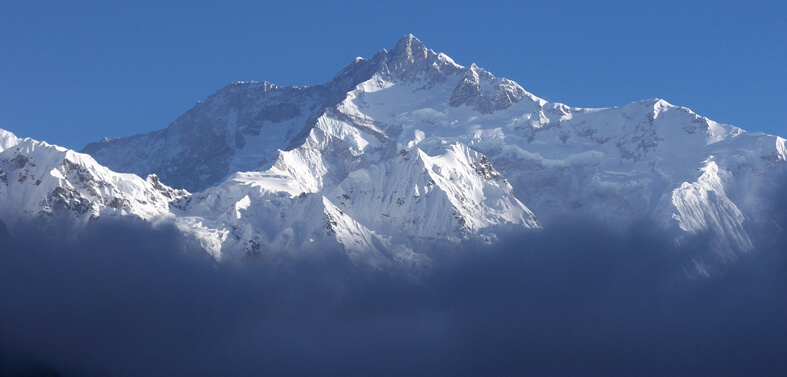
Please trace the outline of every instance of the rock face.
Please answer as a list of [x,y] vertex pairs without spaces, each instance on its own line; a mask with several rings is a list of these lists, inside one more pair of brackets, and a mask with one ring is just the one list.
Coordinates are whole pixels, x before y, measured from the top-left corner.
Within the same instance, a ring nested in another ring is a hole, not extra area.
[[458,107],[464,105],[472,107],[481,114],[490,114],[495,111],[504,110],[523,99],[527,97],[531,100],[537,100],[516,83],[507,79],[497,79],[490,73],[472,64],[470,68],[465,71],[458,84],[454,89],[448,102],[451,107]]
[[[104,215],[131,215],[147,220],[170,219],[218,259],[255,255],[279,259],[309,255],[322,248],[337,248],[356,264],[427,266],[430,246],[459,244],[467,240],[494,242],[500,227],[537,228],[567,216],[590,215],[616,227],[644,217],[681,241],[693,235],[711,235],[715,259],[727,261],[754,247],[747,226],[764,214],[769,202],[758,193],[787,169],[785,139],[720,124],[659,99],[637,102],[618,108],[584,109],[543,101],[512,81],[495,77],[477,66],[463,67],[409,35],[401,39],[391,51],[383,50],[369,59],[357,58],[326,84],[310,87],[281,87],[265,82],[233,83],[216,92],[161,131],[89,144],[81,154],[7,134],[0,135],[0,217],[4,220],[63,212],[81,222]],[[145,180],[134,175],[111,172],[94,161],[119,172],[153,176]]]

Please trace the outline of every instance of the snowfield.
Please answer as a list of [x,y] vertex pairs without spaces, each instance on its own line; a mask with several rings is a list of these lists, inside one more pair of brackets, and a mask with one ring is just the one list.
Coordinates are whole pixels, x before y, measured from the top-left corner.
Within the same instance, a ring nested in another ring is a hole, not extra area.
[[233,83],[219,90],[161,131],[92,143],[79,153],[0,131],[0,218],[12,228],[15,222],[66,216],[76,227],[105,216],[131,216],[146,222],[170,221],[218,260],[263,256],[272,260],[307,257],[325,247],[339,247],[353,263],[379,268],[429,265],[429,246],[460,245],[465,241],[494,242],[500,228],[538,229],[566,216],[591,215],[610,225],[623,227],[635,219],[648,218],[679,242],[694,235],[711,235],[716,260],[731,261],[754,247],[746,225],[766,213],[768,203],[762,192],[787,170],[786,139],[718,123],[657,98],[612,108],[582,109],[540,99],[512,81],[496,77],[476,65],[460,66],[447,56],[428,49],[411,34],[401,39],[391,51],[383,50],[369,59],[357,58],[328,83],[311,87],[281,87],[265,82]]

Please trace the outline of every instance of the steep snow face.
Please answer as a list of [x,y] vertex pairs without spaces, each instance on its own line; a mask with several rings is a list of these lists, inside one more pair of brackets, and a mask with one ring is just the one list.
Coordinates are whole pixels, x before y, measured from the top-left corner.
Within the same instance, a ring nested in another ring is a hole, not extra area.
[[595,110],[574,109],[558,104],[543,104],[534,109],[524,109],[524,114],[515,113],[493,132],[484,131],[476,133],[474,146],[488,155],[503,173],[510,177],[519,197],[529,198],[525,201],[545,222],[554,216],[579,211],[585,212],[616,222],[650,213],[656,208],[662,196],[683,182],[694,178],[695,171],[714,149],[714,143],[734,137],[743,132],[733,127],[723,126],[700,117],[686,109],[672,106],[661,100],[650,100],[632,104],[619,108]]
[[274,262],[319,256],[325,249],[342,249],[352,262],[376,266],[388,266],[392,261],[381,252],[386,248],[378,236],[341,211],[326,198],[320,195],[302,192],[296,195],[294,191],[277,191],[281,182],[273,182],[266,174],[248,173],[239,173],[221,184],[187,199],[177,205],[181,210],[177,213],[178,223],[184,231],[195,236],[214,257],[219,260],[229,257],[260,256]]
[[5,150],[18,144],[19,140],[15,135],[9,132],[4,130],[0,130],[0,152]]
[[138,174],[156,173],[167,184],[192,190],[199,190],[219,182],[232,172],[253,170],[268,156],[280,149],[285,149],[305,131],[311,119],[316,117],[325,104],[323,88],[281,88],[268,83],[234,83],[220,90],[176,120],[168,129],[147,134],[89,144],[83,151],[90,154],[102,163],[116,170]]
[[784,139],[780,137],[776,137],[776,147],[778,155],[776,156],[782,161],[787,161],[787,140]]
[[[736,250],[747,250],[751,248],[752,244],[743,227],[745,217],[739,209],[726,195],[724,181],[730,180],[733,176],[728,172],[720,169],[714,161],[706,161],[705,166],[700,170],[702,174],[694,183],[685,182],[672,192],[672,203],[677,211],[673,216],[678,222],[681,229],[692,234],[698,234],[704,232],[713,233],[712,242],[717,242],[716,249],[723,258],[734,258]],[[729,242],[718,242],[725,240]]]
[[502,224],[516,224],[531,228],[539,226],[533,214],[513,196],[513,190],[504,177],[495,170],[485,157],[459,143],[451,145],[440,145],[430,149],[431,155],[418,148],[410,150],[403,149],[395,159],[354,171],[328,195],[342,210],[377,232],[411,240],[440,239],[460,241],[488,228]]
[[[336,108],[357,124],[376,127],[396,137],[398,146],[432,145],[443,142],[460,142],[486,155],[491,163],[511,182],[516,197],[534,211],[540,220],[547,224],[557,217],[585,213],[613,224],[627,224],[632,218],[650,217],[679,236],[683,233],[697,234],[701,230],[684,226],[690,222],[706,224],[702,230],[717,235],[720,253],[727,254],[748,251],[752,246],[744,228],[745,218],[759,214],[758,201],[747,199],[745,194],[769,176],[769,171],[786,169],[782,157],[783,140],[769,135],[749,134],[736,127],[720,124],[659,99],[642,101],[619,108],[582,109],[549,103],[527,93],[515,96],[505,93],[521,93],[518,89],[502,90],[496,83],[502,82],[472,66],[461,76],[450,77],[441,85],[425,90],[409,85],[392,84],[376,77],[360,85]],[[687,213],[681,200],[671,201],[672,192],[687,182],[695,182],[696,173],[712,155],[720,171],[729,171],[731,177],[719,183],[720,187],[737,186],[743,181],[752,182],[751,187],[726,194],[725,199],[705,201],[700,212]],[[704,212],[724,214],[729,221],[706,221]],[[488,98],[512,98],[516,100],[499,102],[500,106],[484,106]],[[494,88],[496,97],[480,89],[464,90],[464,86]],[[468,93],[473,100],[456,100],[458,93]],[[473,84],[477,80],[486,82],[486,86]]]
[[140,174],[157,173],[164,183],[200,192],[178,202],[177,220],[218,258],[291,249],[309,255],[318,243],[341,246],[358,263],[421,263],[429,258],[412,250],[422,242],[460,242],[469,238],[494,239],[495,228],[509,223],[527,228],[549,223],[560,216],[588,214],[615,226],[646,216],[679,238],[693,234],[713,234],[721,258],[728,260],[752,247],[745,223],[763,213],[768,204],[756,194],[759,187],[770,185],[775,172],[787,169],[787,148],[783,138],[752,133],[713,121],[657,98],[616,108],[582,109],[542,100],[508,79],[498,78],[473,64],[465,68],[408,34],[390,51],[383,50],[369,59],[358,58],[327,84],[311,87],[280,87],[267,83],[236,83],[225,87],[179,118],[167,130],[92,144],[83,150],[115,170]]
[[149,176],[146,180],[134,175],[115,173],[97,163],[90,156],[30,139],[18,139],[8,132],[0,131],[0,143],[3,147],[0,157],[0,218],[12,228],[22,221],[56,219],[68,219],[77,228],[92,220],[105,216],[132,216],[139,219],[152,221],[168,216],[170,201],[187,194],[181,190],[174,190],[161,184],[156,176]]
[[[312,134],[302,148],[282,153],[278,161],[269,169],[257,172],[238,173],[219,185],[185,199],[175,205],[183,211],[177,214],[181,228],[202,240],[202,244],[219,260],[228,256],[285,254],[303,256],[316,253],[330,245],[340,246],[352,262],[381,267],[395,265],[422,267],[429,264],[430,256],[423,253],[424,246],[457,243],[476,237],[491,241],[495,235],[490,230],[499,225],[512,224],[528,228],[539,227],[533,214],[513,196],[511,186],[491,165],[485,157],[461,144],[447,145],[431,150],[437,154],[430,155],[419,149],[401,150],[394,158],[374,160],[376,153],[360,154],[355,148],[358,144],[338,121],[325,121]],[[373,135],[358,133],[356,137],[373,139],[361,150],[374,149]],[[335,152],[347,154],[338,160]]]

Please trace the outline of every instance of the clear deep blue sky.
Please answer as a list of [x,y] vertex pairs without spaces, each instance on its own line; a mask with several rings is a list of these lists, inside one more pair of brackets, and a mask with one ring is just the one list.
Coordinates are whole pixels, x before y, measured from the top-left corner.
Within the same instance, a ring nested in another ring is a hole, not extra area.
[[461,65],[477,64],[497,75],[518,81],[526,90],[548,100],[583,107],[609,107],[657,96],[715,120],[751,130],[787,136],[787,124],[783,111],[787,102],[787,6],[784,1],[495,1],[359,1],[325,2],[279,1],[135,1],[122,4],[112,1],[30,1],[0,0],[0,127],[18,134],[76,149],[107,136],[125,136],[163,128],[199,101],[231,81],[265,80],[281,85],[313,85],[327,81],[356,56],[369,57],[383,48],[390,49],[400,37],[411,32],[433,50],[446,53]]

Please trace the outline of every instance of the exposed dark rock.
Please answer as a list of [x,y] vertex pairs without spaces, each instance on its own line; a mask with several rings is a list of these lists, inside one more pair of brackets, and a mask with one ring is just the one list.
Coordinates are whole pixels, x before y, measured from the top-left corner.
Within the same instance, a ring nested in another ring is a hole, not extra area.
[[[23,155],[19,154],[18,154],[13,158],[7,161],[11,166],[14,169],[21,169],[25,167],[26,165],[30,160],[29,158]],[[36,166],[33,163],[32,166]]]

